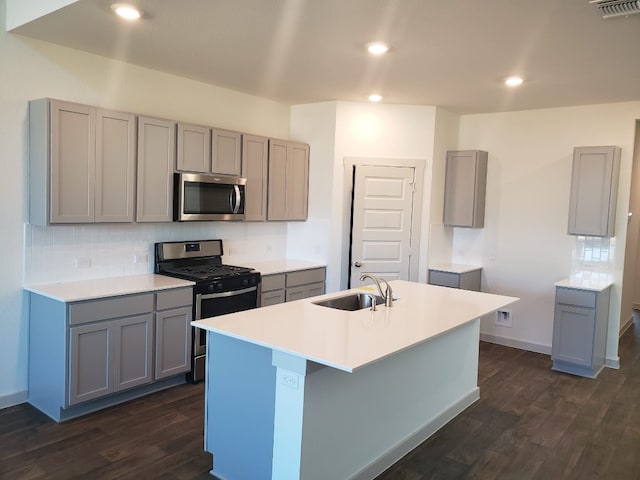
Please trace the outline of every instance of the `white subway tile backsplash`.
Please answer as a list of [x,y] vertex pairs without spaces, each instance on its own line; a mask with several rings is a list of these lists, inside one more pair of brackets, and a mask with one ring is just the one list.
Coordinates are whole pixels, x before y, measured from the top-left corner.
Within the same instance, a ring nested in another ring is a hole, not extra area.
[[[24,274],[25,284],[35,284],[150,273],[154,267],[154,242],[223,238],[224,262],[229,263],[240,261],[259,261],[283,258],[287,255],[287,224],[283,222],[271,223],[215,222],[197,223],[135,224],[104,224],[42,227],[25,224],[24,236],[25,248]],[[147,262],[136,261],[136,255],[147,253]],[[78,258],[84,266],[89,261],[89,267],[77,268],[75,264]]]
[[589,272],[610,273],[614,273],[615,249],[616,241],[615,237],[610,238],[604,237],[598,237],[576,236],[574,239],[574,245],[572,253],[572,275],[581,272]]

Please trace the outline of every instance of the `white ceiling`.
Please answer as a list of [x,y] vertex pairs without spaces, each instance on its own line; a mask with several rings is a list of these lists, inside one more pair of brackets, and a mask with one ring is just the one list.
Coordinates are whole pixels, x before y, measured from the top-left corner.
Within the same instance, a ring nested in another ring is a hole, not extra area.
[[[130,0],[146,13],[136,25],[123,22],[112,14],[109,0],[82,0],[17,28],[13,32],[290,104],[335,100],[364,101],[374,90],[384,95],[384,103],[435,105],[457,113],[475,113],[640,100],[640,15],[603,20],[596,7],[585,0]],[[384,58],[373,58],[364,52],[364,44],[374,40],[386,40],[393,48]],[[504,77],[514,74],[525,76],[526,83],[514,91],[503,86]]]

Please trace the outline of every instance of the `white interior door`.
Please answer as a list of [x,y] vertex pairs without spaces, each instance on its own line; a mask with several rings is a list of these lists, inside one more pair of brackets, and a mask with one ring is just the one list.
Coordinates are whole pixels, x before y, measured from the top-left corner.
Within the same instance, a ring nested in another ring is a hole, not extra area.
[[361,286],[360,275],[364,273],[370,273],[389,280],[401,279],[409,280],[411,229],[415,169],[411,167],[365,166],[355,166],[353,202],[353,213],[351,251],[351,287]]

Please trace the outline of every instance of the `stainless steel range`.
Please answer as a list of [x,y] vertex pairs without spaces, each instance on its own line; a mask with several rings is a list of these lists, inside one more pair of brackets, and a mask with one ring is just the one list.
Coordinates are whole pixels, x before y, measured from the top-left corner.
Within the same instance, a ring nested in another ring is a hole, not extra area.
[[[222,264],[223,247],[221,239],[178,242],[164,242],[155,244],[155,273],[190,280],[196,282],[194,289],[194,307],[193,316],[195,320],[256,308],[259,300],[260,273],[250,268]],[[192,369],[189,377],[191,381],[196,382],[204,379],[206,351],[206,331],[194,327],[192,347]]]

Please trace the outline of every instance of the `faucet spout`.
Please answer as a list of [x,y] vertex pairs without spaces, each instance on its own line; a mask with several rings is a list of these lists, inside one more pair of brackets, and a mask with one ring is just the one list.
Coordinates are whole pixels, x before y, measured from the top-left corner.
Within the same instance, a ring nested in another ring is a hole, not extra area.
[[[389,307],[393,306],[393,294],[392,289],[388,282],[384,278],[380,278],[371,274],[365,273],[360,276],[360,280],[363,281],[367,278],[373,280],[378,290],[380,297],[384,298],[385,302],[385,306]],[[386,286],[385,292],[383,292],[381,287],[380,280],[384,282]]]

